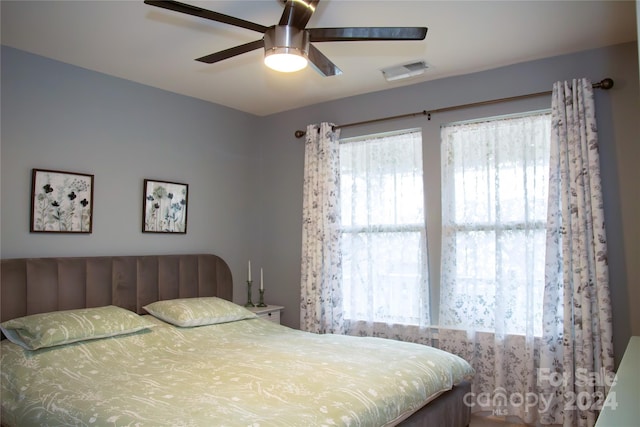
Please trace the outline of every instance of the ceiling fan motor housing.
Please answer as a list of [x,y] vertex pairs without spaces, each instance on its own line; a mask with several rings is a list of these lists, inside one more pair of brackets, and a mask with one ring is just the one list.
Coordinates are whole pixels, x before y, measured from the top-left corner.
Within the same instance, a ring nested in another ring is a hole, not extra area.
[[309,47],[309,37],[307,31],[286,25],[277,25],[269,28],[264,34],[264,46],[266,55],[273,53],[289,53],[308,57]]

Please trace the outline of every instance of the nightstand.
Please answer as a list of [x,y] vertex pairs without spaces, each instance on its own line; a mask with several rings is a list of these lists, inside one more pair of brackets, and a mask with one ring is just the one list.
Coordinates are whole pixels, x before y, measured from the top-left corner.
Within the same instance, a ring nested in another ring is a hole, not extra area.
[[268,305],[265,307],[249,307],[248,309],[253,312],[257,314],[259,318],[263,318],[263,319],[271,321],[275,323],[280,324],[280,313],[284,310],[283,306],[272,305]]

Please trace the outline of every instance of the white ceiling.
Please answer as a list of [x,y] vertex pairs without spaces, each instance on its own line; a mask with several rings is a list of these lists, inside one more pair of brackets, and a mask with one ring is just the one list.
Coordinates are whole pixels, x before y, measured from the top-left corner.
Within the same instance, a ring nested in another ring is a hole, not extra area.
[[[637,40],[635,1],[548,1],[456,1],[417,1],[322,0],[306,27],[391,26],[427,26],[428,32],[425,41],[357,42],[315,43],[317,47],[344,72],[340,76],[322,77],[310,67],[297,73],[280,74],[265,67],[261,49],[214,64],[206,64],[195,61],[198,57],[262,38],[260,33],[162,9],[144,4],[142,0],[62,1],[13,1],[1,0],[1,44],[78,66],[147,85],[209,101],[261,116],[331,100],[445,77],[490,69],[511,64]],[[267,26],[277,24],[283,9],[279,0],[181,1]],[[380,69],[424,59],[431,66],[423,75],[392,83],[384,80]]]

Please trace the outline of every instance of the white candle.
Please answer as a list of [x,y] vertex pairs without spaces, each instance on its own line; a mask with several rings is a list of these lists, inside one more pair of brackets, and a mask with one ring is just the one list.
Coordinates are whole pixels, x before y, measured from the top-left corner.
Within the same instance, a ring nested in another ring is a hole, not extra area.
[[260,290],[264,290],[263,285],[263,270],[261,267],[260,274],[261,274],[260,279]]
[[251,262],[249,259],[248,264],[248,281],[251,281]]

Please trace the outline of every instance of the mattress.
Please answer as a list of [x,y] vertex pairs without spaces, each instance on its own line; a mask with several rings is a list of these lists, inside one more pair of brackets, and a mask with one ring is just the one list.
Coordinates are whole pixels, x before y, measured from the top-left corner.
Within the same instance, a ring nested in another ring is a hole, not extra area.
[[145,315],[156,323],[155,327],[131,334],[87,341],[30,351],[6,340],[1,341],[2,425],[23,427],[40,425],[115,426],[377,426],[392,425],[454,385],[471,377],[474,371],[462,358],[428,346],[379,338],[336,335],[319,335],[292,329],[263,319],[255,318],[206,326],[181,328]]

